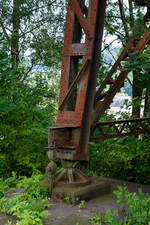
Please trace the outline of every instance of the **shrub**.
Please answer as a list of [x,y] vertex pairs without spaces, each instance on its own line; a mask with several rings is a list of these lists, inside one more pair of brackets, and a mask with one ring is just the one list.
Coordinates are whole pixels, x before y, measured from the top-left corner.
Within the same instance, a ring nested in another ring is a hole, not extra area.
[[127,137],[119,139],[114,139],[103,141],[97,144],[92,142],[90,145],[89,149],[90,163],[89,161],[88,173],[96,173],[97,175],[114,178],[126,180],[135,182],[144,183],[150,183],[149,172],[150,174],[150,169],[149,165],[150,155],[149,147],[150,143],[150,138],[144,138],[140,139],[133,137]]
[[6,174],[6,175],[11,173],[11,171],[16,171],[20,174],[25,174],[29,175],[36,171],[41,170],[41,171],[45,170],[48,160],[46,156],[47,136],[47,128],[53,121],[54,116],[55,108],[51,102],[51,98],[46,98],[46,101],[43,96],[50,94],[52,91],[49,87],[48,83],[41,74],[39,74],[33,78],[26,73],[24,68],[11,68],[12,63],[12,59],[7,53],[7,48],[0,48],[0,128],[0,175]]
[[[6,213],[10,215],[14,216],[18,219],[16,223],[16,225],[43,225],[42,220],[42,218],[49,216],[49,212],[44,210],[46,209],[45,208],[50,206],[50,204],[47,204],[47,191],[45,188],[38,186],[39,182],[43,177],[41,174],[38,174],[34,175],[30,178],[25,177],[21,177],[17,178],[15,174],[14,172],[13,176],[0,183],[0,190],[2,190],[4,194],[3,195],[0,200],[0,213]],[[21,187],[23,188],[22,193],[14,195],[13,197],[7,198],[6,193],[10,191],[9,187],[13,184],[14,186],[14,182],[18,182],[18,183],[17,187]],[[11,183],[10,181],[11,178]]]
[[138,195],[135,193],[131,193],[127,191],[126,187],[122,187],[120,186],[119,185],[118,190],[114,191],[117,197],[117,202],[121,204],[121,208],[124,208],[125,214],[124,218],[119,220],[117,217],[118,212],[116,209],[113,213],[109,208],[107,211],[105,216],[103,215],[97,214],[92,218],[90,220],[91,224],[104,225],[149,225],[150,223],[150,199],[148,194],[144,194],[140,189]]

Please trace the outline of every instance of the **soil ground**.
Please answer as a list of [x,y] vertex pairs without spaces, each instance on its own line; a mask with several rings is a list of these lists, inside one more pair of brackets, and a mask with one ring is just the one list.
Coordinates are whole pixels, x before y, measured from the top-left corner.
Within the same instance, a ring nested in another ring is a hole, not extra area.
[[[144,185],[127,182],[118,180],[102,178],[104,181],[111,185],[111,193],[101,196],[91,200],[85,202],[85,208],[80,210],[79,205],[77,205],[73,206],[73,205],[65,203],[65,202],[59,200],[55,201],[51,199],[50,198],[49,203],[51,203],[51,207],[48,209],[50,213],[49,217],[43,220],[44,225],[86,225],[90,224],[89,222],[89,218],[93,217],[94,214],[97,213],[105,214],[106,210],[109,208],[112,210],[118,209],[119,213],[118,215],[121,219],[124,215],[124,211],[121,211],[119,205],[116,201],[116,199],[112,192],[119,185],[123,186],[127,186],[127,189],[131,192],[137,192],[140,187],[144,193],[150,193],[150,185]],[[9,218],[5,215],[1,215],[0,218],[0,225],[4,225],[7,223],[8,219],[11,220],[13,219],[10,216]]]

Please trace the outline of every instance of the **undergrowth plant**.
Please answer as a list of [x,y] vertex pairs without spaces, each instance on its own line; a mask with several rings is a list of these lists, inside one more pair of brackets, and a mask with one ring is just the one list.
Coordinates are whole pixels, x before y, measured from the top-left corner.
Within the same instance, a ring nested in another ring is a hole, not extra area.
[[[16,225],[43,225],[42,220],[44,218],[48,216],[49,216],[49,212],[45,210],[45,209],[51,205],[47,203],[47,191],[44,187],[40,187],[39,184],[40,180],[44,177],[40,174],[33,175],[31,178],[23,177],[19,177],[18,179],[15,173],[13,173],[11,178],[6,179],[5,182],[2,178],[1,180],[0,187],[1,192],[0,205],[0,213],[5,213],[16,217],[17,220]],[[8,198],[6,194],[10,191],[10,187],[14,186],[15,184],[17,188],[21,188],[22,192],[20,194],[12,195],[14,196]]]
[[119,219],[117,216],[119,211],[115,210],[112,212],[109,208],[106,212],[106,215],[96,214],[95,213],[94,217],[89,220],[91,224],[96,225],[150,225],[150,198],[149,194],[144,194],[139,188],[138,194],[129,192],[126,187],[123,187],[119,186],[117,190],[113,191],[117,197],[117,202],[121,204],[120,208],[124,210],[125,214],[123,219]]
[[85,200],[81,200],[79,206],[80,209],[85,209]]
[[111,140],[102,141],[99,143],[90,142],[89,153],[90,159],[88,168],[88,172],[91,176],[93,173],[101,176],[115,178],[134,182],[147,184],[150,183],[150,179],[149,175],[150,171],[149,163],[150,157],[150,150],[149,152],[150,141],[149,136],[146,137],[140,136],[140,138],[130,137],[110,139]]

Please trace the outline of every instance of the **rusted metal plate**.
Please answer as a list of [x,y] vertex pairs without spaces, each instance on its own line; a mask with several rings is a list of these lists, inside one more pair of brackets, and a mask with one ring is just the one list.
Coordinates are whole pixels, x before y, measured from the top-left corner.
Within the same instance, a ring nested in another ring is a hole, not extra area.
[[63,50],[63,56],[90,56],[92,54],[92,50],[89,46],[89,45],[81,43],[73,43],[73,44],[66,46],[65,47]]
[[65,124],[68,126],[81,126],[81,124],[82,112],[65,111],[60,111],[60,109],[58,112],[56,124],[57,125],[59,126]]

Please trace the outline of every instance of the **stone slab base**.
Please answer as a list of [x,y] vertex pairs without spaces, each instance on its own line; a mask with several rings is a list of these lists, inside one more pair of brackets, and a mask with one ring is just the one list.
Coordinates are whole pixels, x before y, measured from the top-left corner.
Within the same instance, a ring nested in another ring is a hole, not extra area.
[[99,178],[94,178],[93,180],[92,178],[90,184],[74,186],[71,183],[71,186],[63,184],[64,183],[59,183],[59,185],[55,186],[53,190],[53,194],[52,197],[55,198],[64,200],[68,200],[66,201],[69,202],[73,204],[77,203],[82,200],[87,200],[109,193],[111,190],[111,188],[109,184]]

